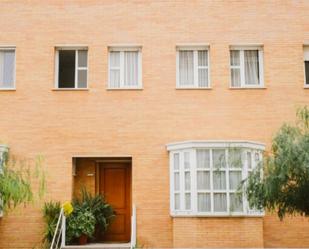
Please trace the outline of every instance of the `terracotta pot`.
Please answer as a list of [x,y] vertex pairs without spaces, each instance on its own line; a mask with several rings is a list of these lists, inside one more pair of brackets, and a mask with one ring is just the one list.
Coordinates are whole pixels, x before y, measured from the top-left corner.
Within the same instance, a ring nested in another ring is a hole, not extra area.
[[82,234],[79,238],[78,241],[80,246],[81,245],[86,245],[87,243],[87,239],[88,239],[86,235]]

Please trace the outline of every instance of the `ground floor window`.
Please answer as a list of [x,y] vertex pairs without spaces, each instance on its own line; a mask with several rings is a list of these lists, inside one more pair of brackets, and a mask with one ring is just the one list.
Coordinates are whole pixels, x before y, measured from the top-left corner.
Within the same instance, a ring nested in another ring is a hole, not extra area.
[[234,215],[262,215],[259,211],[250,209],[243,190],[242,181],[247,178],[251,171],[262,162],[262,153],[264,149],[263,145],[258,143],[244,142],[189,142],[185,143],[180,143],[170,144],[167,146],[170,153],[170,173],[171,211],[172,216],[179,216],[187,215],[191,216],[200,215],[215,215],[219,216]]

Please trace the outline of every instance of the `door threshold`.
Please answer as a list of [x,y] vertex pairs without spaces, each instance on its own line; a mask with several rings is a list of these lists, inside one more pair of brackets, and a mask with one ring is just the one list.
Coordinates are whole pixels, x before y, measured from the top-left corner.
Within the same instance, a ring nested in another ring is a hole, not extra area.
[[102,243],[91,243],[84,245],[68,245],[62,248],[65,249],[107,249],[111,248],[116,249],[127,249],[131,247],[131,243],[121,243],[109,242],[106,242]]

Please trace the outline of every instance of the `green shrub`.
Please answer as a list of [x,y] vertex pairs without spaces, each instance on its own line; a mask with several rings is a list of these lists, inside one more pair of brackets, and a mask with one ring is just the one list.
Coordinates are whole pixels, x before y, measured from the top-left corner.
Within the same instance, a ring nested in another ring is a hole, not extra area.
[[45,226],[44,237],[43,242],[46,244],[50,244],[52,241],[55,231],[60,212],[61,208],[61,206],[60,202],[55,202],[52,201],[44,203],[43,212],[43,217],[45,222]]

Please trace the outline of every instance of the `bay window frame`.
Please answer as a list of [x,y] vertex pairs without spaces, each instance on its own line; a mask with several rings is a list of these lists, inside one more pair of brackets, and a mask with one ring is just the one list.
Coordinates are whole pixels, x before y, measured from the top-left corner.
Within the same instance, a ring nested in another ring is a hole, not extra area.
[[[242,211],[231,211],[231,194],[235,194],[239,193],[237,189],[230,189],[230,172],[241,172],[242,180],[247,178],[248,174],[253,168],[254,162],[254,156],[257,152],[260,160],[261,160],[263,151],[265,147],[263,144],[258,143],[238,142],[234,143],[218,142],[189,142],[185,144],[172,144],[166,145],[170,154],[170,215],[173,217],[228,217],[232,216],[241,217],[251,216],[256,217],[263,216],[264,212],[262,211],[250,209],[244,191],[241,192],[242,200]],[[215,190],[213,182],[214,167],[213,158],[213,153],[214,149],[224,149],[225,157],[225,167],[220,169],[220,171],[225,172],[225,183],[226,185],[224,190]],[[191,210],[185,210],[185,196],[184,159],[184,153],[189,151],[190,155],[191,192]],[[175,210],[174,187],[174,155],[179,154],[179,172],[180,178],[179,182],[180,206],[179,210]],[[198,190],[197,185],[197,171],[209,171],[210,190]],[[225,193],[227,199],[226,203],[227,207],[225,212],[214,211],[214,193]],[[230,167],[229,159],[232,155],[229,155],[229,150],[234,148],[241,149],[242,167],[240,168]],[[197,168],[197,153],[198,149],[202,149],[209,150],[209,168]],[[206,193],[210,194],[210,211],[198,211],[198,193]],[[251,152],[251,161],[252,169],[248,170],[247,152]]]

